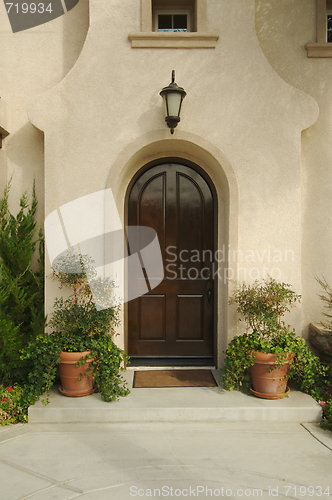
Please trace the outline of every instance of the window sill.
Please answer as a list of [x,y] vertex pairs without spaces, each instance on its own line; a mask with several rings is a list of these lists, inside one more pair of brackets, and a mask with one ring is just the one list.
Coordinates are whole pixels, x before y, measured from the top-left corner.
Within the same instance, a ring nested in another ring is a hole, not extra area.
[[310,58],[331,58],[332,56],[332,43],[324,42],[326,43],[310,43],[306,44],[305,48],[307,49],[307,56]]
[[142,32],[138,33],[132,33],[128,35],[132,48],[211,48],[215,48],[219,37],[217,34],[193,32],[187,33],[177,33],[155,32]]

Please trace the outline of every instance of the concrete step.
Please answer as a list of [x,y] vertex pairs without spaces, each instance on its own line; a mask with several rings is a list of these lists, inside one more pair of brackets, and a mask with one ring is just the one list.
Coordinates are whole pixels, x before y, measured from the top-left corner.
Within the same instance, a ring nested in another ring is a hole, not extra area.
[[[134,370],[128,370],[123,374],[132,393],[116,402],[106,403],[102,401],[99,393],[79,398],[69,398],[60,394],[57,387],[52,388],[49,398],[50,402],[47,406],[43,405],[41,400],[29,409],[29,423],[79,423],[98,422],[102,423],[131,422],[242,422],[293,422],[297,423],[316,422],[321,420],[322,410],[319,404],[309,396],[291,388],[290,397],[277,400],[265,400],[237,391],[225,391],[222,387],[154,388],[132,388]],[[212,370],[216,380],[220,381],[220,370]]]

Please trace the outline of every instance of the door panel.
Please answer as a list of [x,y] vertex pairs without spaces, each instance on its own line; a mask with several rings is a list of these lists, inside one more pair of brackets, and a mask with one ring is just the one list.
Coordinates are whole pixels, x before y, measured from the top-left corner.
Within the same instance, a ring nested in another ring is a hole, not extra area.
[[196,340],[203,341],[204,323],[204,295],[177,295],[177,340],[186,341]]
[[148,293],[128,303],[128,353],[132,356],[144,356],[169,357],[180,356],[211,357],[213,353],[213,302],[209,289],[213,290],[212,275],[214,247],[214,206],[213,197],[209,186],[203,177],[193,168],[175,163],[169,163],[153,167],[143,173],[135,182],[129,194],[128,211],[128,226],[140,225],[148,226],[156,230],[161,248],[165,272],[164,280],[154,289],[153,284],[153,277],[147,277]]
[[130,225],[137,225],[150,227],[157,232],[161,248],[165,248],[165,229],[164,225],[165,219],[164,215],[165,201],[165,174],[162,173],[153,177],[143,186],[138,194],[139,198],[136,206],[137,213],[135,219],[135,223]]
[[165,295],[145,295],[140,298],[140,321],[139,340],[158,340],[165,341],[165,311],[166,299]]

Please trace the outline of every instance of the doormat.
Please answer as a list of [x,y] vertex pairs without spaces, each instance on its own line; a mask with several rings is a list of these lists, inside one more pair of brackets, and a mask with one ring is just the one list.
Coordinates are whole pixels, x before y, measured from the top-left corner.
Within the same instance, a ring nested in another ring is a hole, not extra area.
[[202,369],[200,370],[153,370],[135,371],[133,385],[134,388],[145,388],[168,387],[203,387],[218,386],[212,374],[211,370]]

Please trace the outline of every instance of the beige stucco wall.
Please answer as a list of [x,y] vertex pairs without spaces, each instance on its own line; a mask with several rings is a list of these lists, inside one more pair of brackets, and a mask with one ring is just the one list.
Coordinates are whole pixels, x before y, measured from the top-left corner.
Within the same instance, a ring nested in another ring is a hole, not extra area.
[[319,116],[315,124],[302,134],[301,200],[302,206],[301,220],[302,242],[302,321],[303,335],[308,336],[308,323],[322,319],[323,306],[317,294],[322,291],[314,278],[324,276],[331,285],[332,282],[332,262],[331,258],[332,236],[332,218],[331,214],[332,182],[331,170],[332,162],[331,148],[332,138],[331,118],[332,114],[332,59],[328,58],[311,59],[306,56],[305,43],[316,41],[316,27],[315,22],[316,4],[314,0],[303,1],[299,0],[284,1],[274,0],[268,2],[256,0],[256,24],[259,41],[265,55],[276,71],[284,80],[312,96],[319,105]]
[[[111,187],[117,201],[120,214],[124,215],[124,196],[131,177],[144,163],[166,151],[194,159],[207,170],[216,186],[220,205],[218,241],[220,249],[225,245],[230,257],[226,277],[254,278],[272,271],[276,277],[293,284],[297,292],[302,293],[301,272],[302,268],[301,203],[302,172],[301,161],[301,132],[315,122],[319,111],[315,100],[289,84],[276,73],[261,50],[255,29],[255,2],[251,0],[208,1],[208,30],[220,34],[216,49],[132,49],[127,34],[140,31],[140,6],[137,0],[120,1],[90,0],[90,28],[81,54],[73,68],[60,83],[34,100],[29,109],[29,117],[33,124],[45,133],[45,199],[46,215],[63,204],[82,196]],[[187,90],[180,124],[173,137],[165,126],[159,90],[169,82],[171,69],[176,69],[176,81]],[[229,282],[221,278],[219,282],[219,361],[228,341],[236,332],[234,319],[227,305]],[[294,324],[300,332],[301,312],[299,308],[293,315]],[[51,307],[55,291],[48,288],[47,307]],[[125,343],[125,316],[123,316],[120,345]]]
[[44,218],[44,141],[43,134],[34,127],[30,122],[27,115],[27,108],[29,103],[35,96],[44,92],[60,82],[74,64],[82,47],[88,27],[88,0],[80,0],[79,5],[65,15],[50,22],[25,31],[12,33],[4,2],[0,2],[0,97],[7,102],[9,110],[9,122],[10,134],[3,142],[0,159],[1,170],[0,181],[0,194],[8,180],[14,173],[10,200],[13,212],[18,209],[18,201],[23,191],[28,189],[30,193],[35,178],[38,203],[39,201],[38,217],[41,222]]
[[[0,158],[2,186],[14,171],[13,195],[16,200],[24,189],[29,189],[36,177],[41,219],[62,205],[83,196],[108,188],[112,189],[121,219],[125,223],[124,199],[129,182],[137,170],[150,160],[167,155],[187,158],[197,163],[208,172],[216,187],[219,207],[218,244],[229,256],[228,262],[221,262],[222,270],[218,285],[218,350],[219,362],[229,339],[238,331],[234,310],[226,305],[231,285],[227,278],[251,279],[272,273],[277,278],[290,283],[303,297],[302,304],[292,314],[291,321],[299,333],[306,334],[309,321],[317,321],[321,307],[316,296],[318,288],[313,276],[324,275],[332,284],[332,268],[329,257],[332,237],[329,203],[332,188],[329,175],[331,134],[331,59],[308,59],[304,44],[315,40],[315,0],[207,0],[207,33],[220,35],[215,48],[132,48],[128,35],[141,30],[140,0],[80,0],[79,4],[66,15],[39,27],[13,34],[6,16],[4,4],[0,4],[0,43],[7,49],[0,52],[0,95],[10,107],[10,135],[5,139]],[[172,69],[176,70],[176,82],[187,90],[179,126],[172,137],[165,124],[160,89],[169,83]],[[58,290],[55,283],[47,281],[46,308],[49,313]],[[126,320],[124,307],[119,342],[125,346]]]

